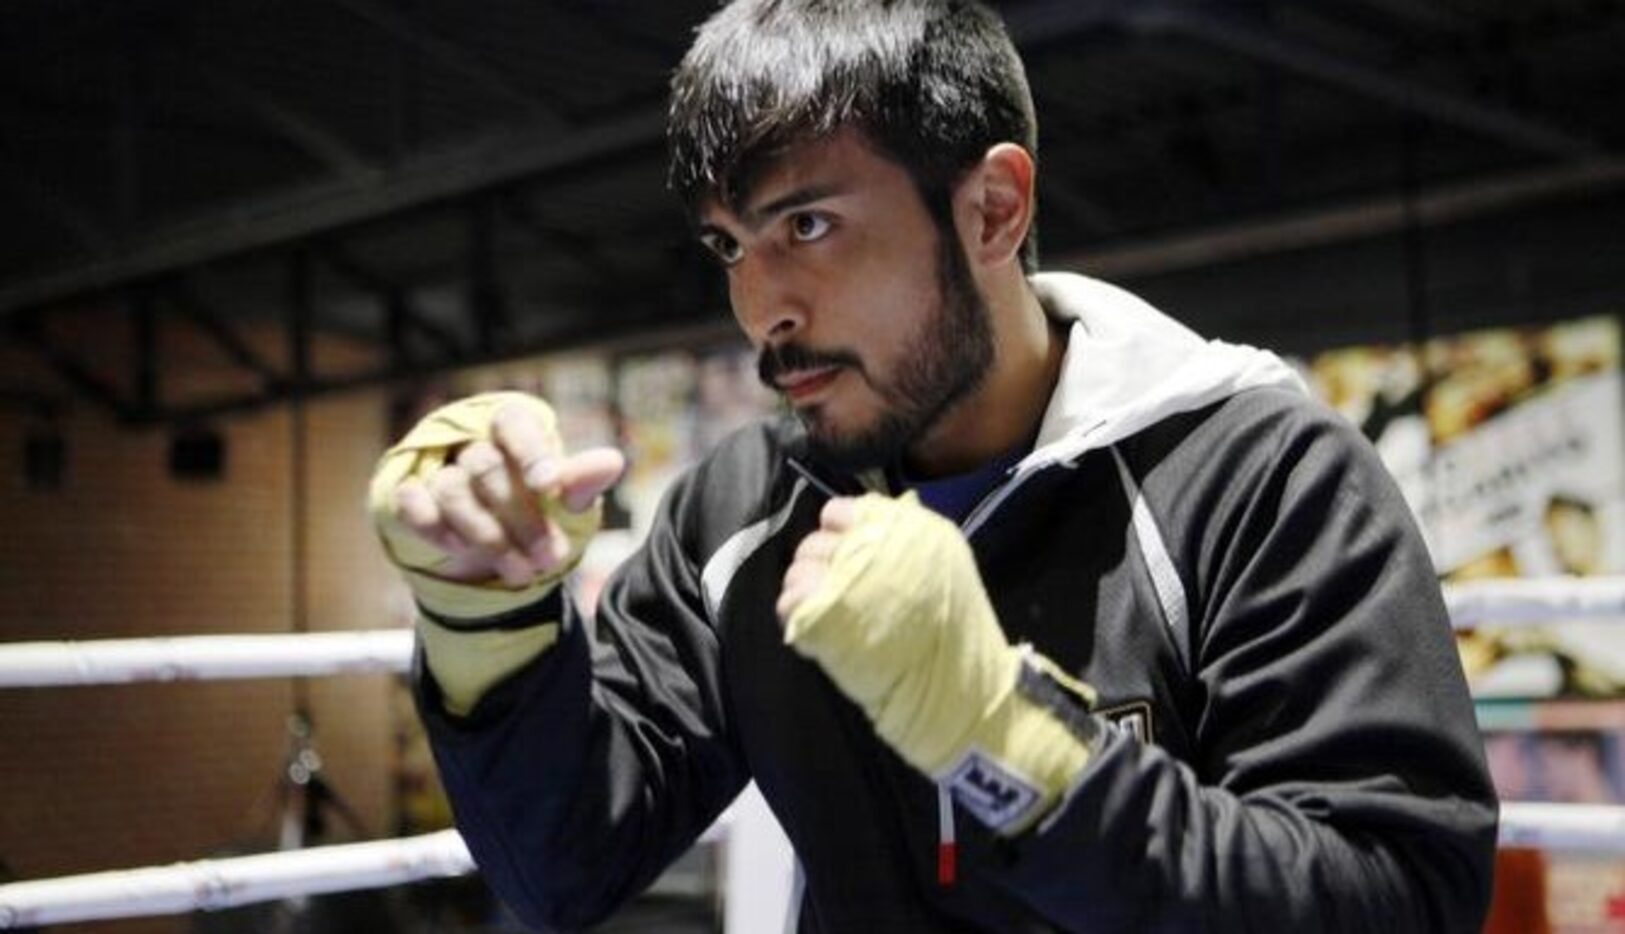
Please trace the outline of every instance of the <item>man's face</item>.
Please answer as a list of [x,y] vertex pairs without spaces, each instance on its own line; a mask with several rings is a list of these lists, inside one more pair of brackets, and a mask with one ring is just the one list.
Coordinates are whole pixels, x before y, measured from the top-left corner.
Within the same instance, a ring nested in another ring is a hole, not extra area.
[[784,396],[806,426],[815,452],[843,468],[856,469],[885,465],[930,431],[944,413],[975,390],[993,362],[993,344],[987,310],[971,276],[957,238],[938,229],[907,172],[872,149],[857,131],[848,129],[792,148],[769,167],[749,189],[737,214],[713,198],[701,206],[700,239],[726,267],[733,312],[759,354],[761,379]]

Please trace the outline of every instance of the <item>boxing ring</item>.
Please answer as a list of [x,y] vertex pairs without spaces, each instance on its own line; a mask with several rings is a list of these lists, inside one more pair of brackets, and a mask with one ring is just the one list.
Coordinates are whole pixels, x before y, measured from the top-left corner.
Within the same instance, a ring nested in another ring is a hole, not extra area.
[[[328,893],[387,887],[472,873],[476,867],[459,834],[450,830],[427,835],[0,884],[0,929],[213,910]],[[0,689],[142,682],[336,676],[350,673],[407,671],[412,655],[412,633],[405,629],[289,635],[200,636],[73,642],[35,642],[0,645]],[[753,785],[701,838],[724,845],[724,924],[728,932],[787,930],[794,883],[793,854]],[[1446,587],[1446,602],[1456,627],[1511,626],[1579,619],[1625,619],[1625,577],[1484,581]],[[1625,856],[1625,807],[1507,802],[1502,807],[1500,837],[1502,846]]]

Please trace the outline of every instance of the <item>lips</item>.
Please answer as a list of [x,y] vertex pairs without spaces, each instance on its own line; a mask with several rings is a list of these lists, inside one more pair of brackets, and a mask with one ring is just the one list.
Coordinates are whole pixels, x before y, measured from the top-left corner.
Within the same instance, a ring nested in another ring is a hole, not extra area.
[[833,382],[841,373],[841,367],[831,366],[812,369],[791,371],[783,374],[777,378],[776,383],[779,390],[785,394],[792,403],[800,403],[808,400]]

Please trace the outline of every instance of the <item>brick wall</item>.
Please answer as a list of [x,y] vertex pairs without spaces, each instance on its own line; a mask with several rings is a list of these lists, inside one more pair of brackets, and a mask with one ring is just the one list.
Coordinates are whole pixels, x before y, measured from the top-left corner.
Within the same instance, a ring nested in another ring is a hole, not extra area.
[[[215,422],[227,443],[226,475],[216,483],[184,482],[168,476],[166,431],[123,428],[89,404],[77,404],[56,422],[68,445],[66,482],[55,491],[30,491],[23,481],[23,439],[39,419],[21,411],[0,409],[0,641],[246,632],[284,632],[290,629],[290,416],[285,409]],[[272,797],[285,747],[284,725],[297,691],[287,680],[0,691],[0,856],[20,878],[32,878],[191,859],[274,832]],[[367,392],[309,403],[307,606],[312,630],[404,626],[400,587],[377,553],[361,507],[367,476],[385,441],[387,408],[382,393]],[[390,833],[392,730],[388,676],[353,676],[309,682],[307,689],[327,778],[379,835]],[[189,390],[227,376],[218,359],[168,336],[166,391]],[[188,930],[187,918],[56,926],[51,930],[139,934]],[[17,381],[41,378],[28,359],[6,358],[0,364]]]

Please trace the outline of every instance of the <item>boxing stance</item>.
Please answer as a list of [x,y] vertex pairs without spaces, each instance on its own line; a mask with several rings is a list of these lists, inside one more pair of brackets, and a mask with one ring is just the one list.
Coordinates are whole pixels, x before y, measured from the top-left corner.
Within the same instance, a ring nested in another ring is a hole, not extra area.
[[417,696],[459,824],[492,887],[537,926],[587,925],[642,889],[753,779],[790,837],[805,875],[802,931],[1473,931],[1487,906],[1497,811],[1432,565],[1398,491],[1360,436],[1306,397],[1296,374],[1268,352],[1201,338],[1129,293],[1086,277],[1035,270],[1035,120],[1020,61],[994,14],[961,0],[737,0],[707,22],[674,78],[670,127],[673,184],[727,281],[733,313],[788,413],[733,434],[674,484],[641,548],[608,581],[589,626],[564,581],[598,524],[598,499],[624,468],[615,450],[565,451],[546,402],[514,393],[473,397],[430,414],[384,457],[371,494],[382,539],[420,604]]

